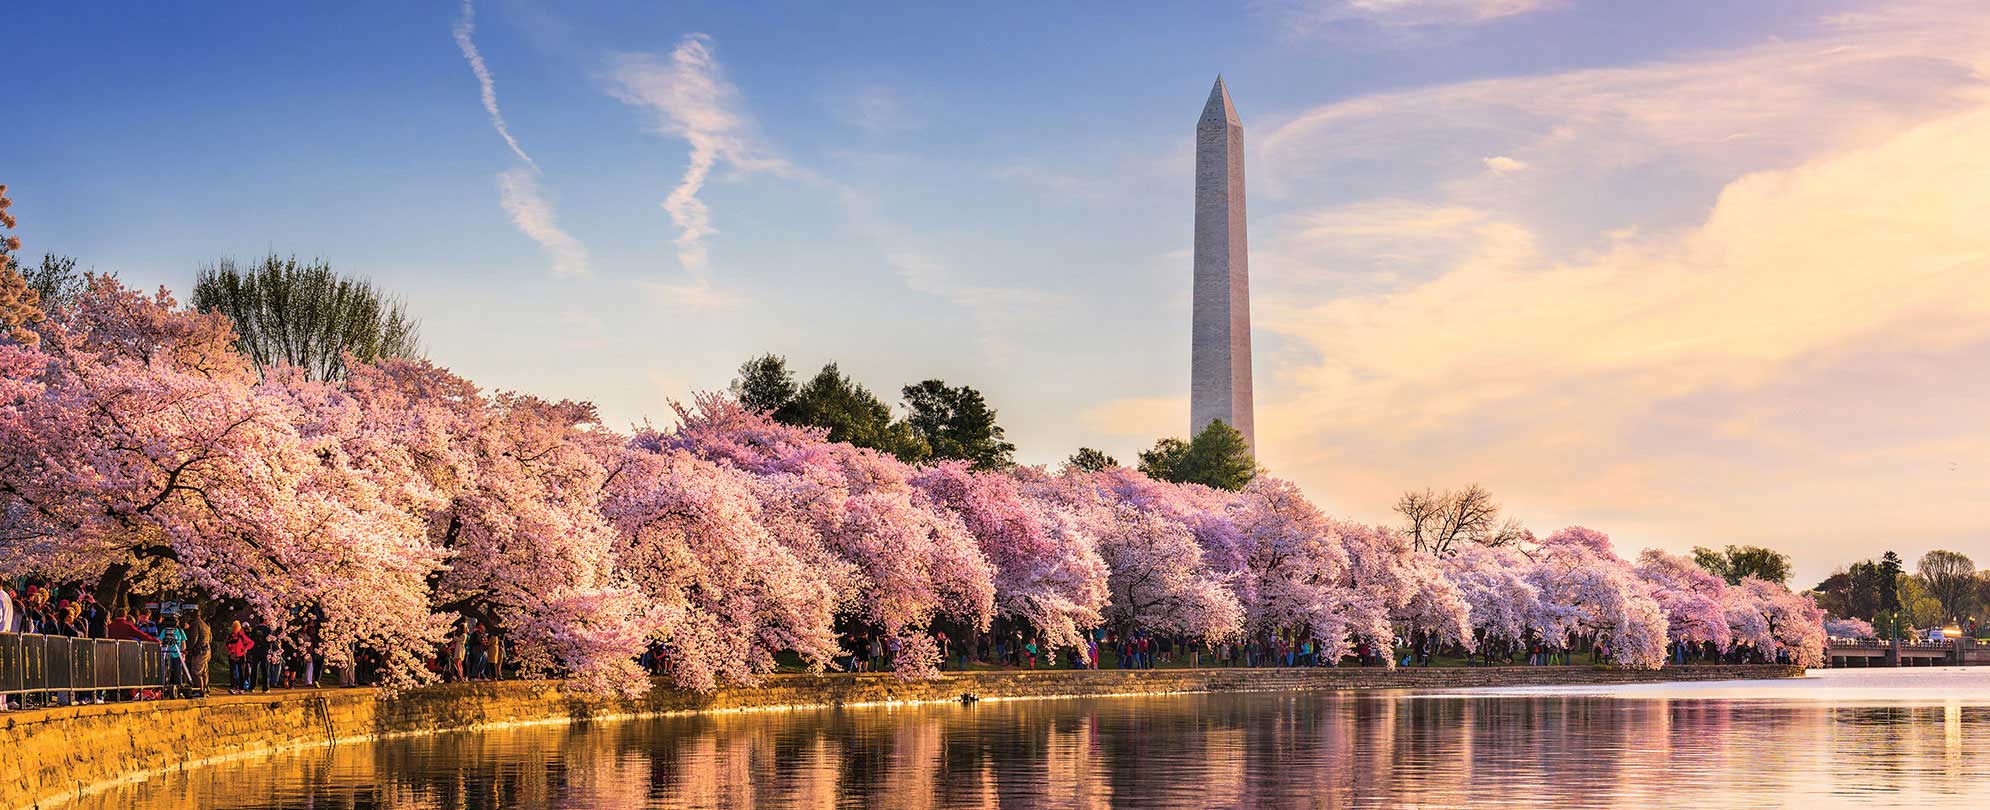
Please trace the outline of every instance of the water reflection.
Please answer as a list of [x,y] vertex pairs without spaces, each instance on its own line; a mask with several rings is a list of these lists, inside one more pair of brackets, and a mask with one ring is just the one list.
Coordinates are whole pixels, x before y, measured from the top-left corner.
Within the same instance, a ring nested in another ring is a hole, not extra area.
[[1883,700],[1812,699],[1813,692],[1775,684],[1756,694],[1727,687],[1544,691],[1494,690],[1448,695],[1389,693],[1300,693],[1006,702],[918,707],[750,713],[404,739],[207,768],[121,788],[83,803],[95,807],[356,808],[923,807],[1478,806],[1960,806],[1990,795],[1990,672],[1837,675],[1810,686],[1847,691],[1846,677],[1919,678],[1902,698],[1898,680],[1872,681]]

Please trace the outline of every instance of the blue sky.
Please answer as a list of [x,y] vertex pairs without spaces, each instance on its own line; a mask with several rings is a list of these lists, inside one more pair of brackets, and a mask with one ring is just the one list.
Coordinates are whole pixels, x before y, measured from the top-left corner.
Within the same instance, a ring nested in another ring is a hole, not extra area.
[[[1121,457],[1186,426],[1191,130],[1214,75],[1224,74],[1246,125],[1262,461],[1340,515],[1382,521],[1400,489],[1485,483],[1539,531],[1578,521],[1612,533],[1626,549],[1758,541],[1796,551],[1804,579],[1890,544],[1911,555],[1942,544],[1990,559],[1990,488],[1981,368],[1990,356],[1980,199],[1944,183],[1984,167],[1985,11],[1971,2],[1606,2],[1575,0],[1288,0],[1217,9],[1213,4],[831,5],[479,2],[469,22],[458,3],[360,3],[301,11],[261,4],[77,4],[27,1],[9,6],[5,55],[15,124],[0,131],[0,180],[9,183],[29,256],[50,250],[141,284],[186,288],[196,268],[221,256],[314,255],[403,293],[424,321],[430,356],[488,386],[597,401],[611,426],[668,418],[667,400],[725,384],[745,356],[774,350],[805,371],[833,358],[880,393],[929,376],[978,386],[996,403],[1026,462],[1049,463],[1086,444]],[[482,60],[512,151],[485,106],[458,30]]]

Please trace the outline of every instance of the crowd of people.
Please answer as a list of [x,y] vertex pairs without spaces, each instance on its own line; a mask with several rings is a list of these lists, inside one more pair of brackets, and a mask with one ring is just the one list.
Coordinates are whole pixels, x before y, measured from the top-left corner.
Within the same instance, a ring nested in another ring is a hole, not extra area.
[[159,643],[161,669],[165,686],[163,690],[69,690],[46,695],[7,696],[0,700],[0,710],[19,708],[38,700],[61,704],[92,704],[120,698],[152,698],[192,693],[197,689],[193,671],[204,666],[211,652],[212,636],[205,624],[189,614],[182,616],[178,606],[106,608],[89,591],[78,586],[58,587],[42,581],[0,583],[0,632],[34,634],[82,639],[105,639]]
[[[108,608],[80,584],[59,585],[32,579],[0,582],[0,632],[87,639],[125,640],[157,644],[162,686],[128,690],[64,690],[45,693],[0,696],[0,711],[51,705],[83,705],[117,700],[198,697],[216,693],[247,694],[278,689],[369,686],[379,665],[376,654],[357,649],[351,666],[326,666],[317,623],[311,616],[300,616],[281,629],[250,619],[227,619],[219,624],[205,620],[195,605],[169,601],[151,602],[135,607]],[[443,682],[496,680],[505,674],[509,647],[506,637],[477,621],[467,619],[456,625],[425,664]],[[226,686],[214,687],[212,668],[226,663]]]

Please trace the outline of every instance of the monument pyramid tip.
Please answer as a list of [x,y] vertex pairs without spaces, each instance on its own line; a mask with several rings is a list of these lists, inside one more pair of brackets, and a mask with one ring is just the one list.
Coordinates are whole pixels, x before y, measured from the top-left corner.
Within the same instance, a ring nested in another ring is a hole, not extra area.
[[1216,78],[1202,117],[1206,119],[1219,116],[1231,123],[1240,123],[1239,119],[1223,78],[1220,72]]

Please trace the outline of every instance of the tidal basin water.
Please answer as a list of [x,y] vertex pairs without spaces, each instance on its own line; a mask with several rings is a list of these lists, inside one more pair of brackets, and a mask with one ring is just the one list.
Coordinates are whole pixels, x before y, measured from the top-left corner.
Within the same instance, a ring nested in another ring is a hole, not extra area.
[[120,787],[80,802],[96,808],[437,808],[852,807],[1591,807],[1990,807],[1990,668],[1976,669],[1818,671],[1802,680],[1427,692],[1309,692],[1011,701],[940,705],[735,713],[565,727],[536,727],[394,740],[215,766]]

